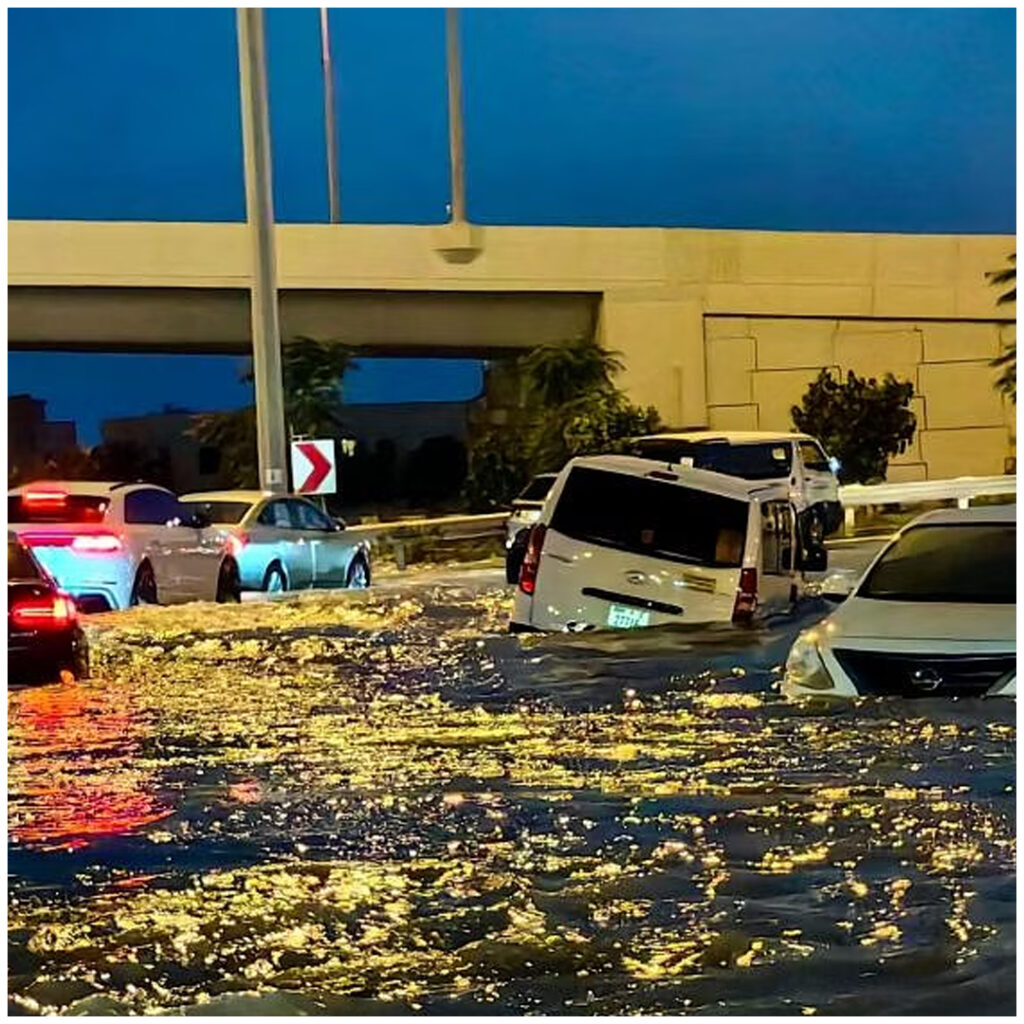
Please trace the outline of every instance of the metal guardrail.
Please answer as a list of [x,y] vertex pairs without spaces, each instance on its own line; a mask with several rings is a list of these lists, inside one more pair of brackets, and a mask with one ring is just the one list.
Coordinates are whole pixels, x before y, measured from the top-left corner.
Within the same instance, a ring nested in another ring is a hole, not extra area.
[[839,488],[840,500],[844,507],[858,507],[891,503],[908,504],[936,500],[956,500],[965,504],[975,497],[1016,494],[1016,475],[1007,475],[996,477],[964,477],[946,480],[932,480],[898,483],[886,483],[871,485],[847,485]]
[[349,526],[345,532],[373,543],[389,545],[399,569],[405,569],[406,544],[414,539],[428,537],[438,540],[464,540],[503,535],[510,512],[484,514],[445,516]]
[[840,501],[844,508],[846,533],[851,533],[854,529],[856,508],[889,504],[912,504],[930,501],[955,500],[960,508],[967,508],[973,498],[988,496],[1016,495],[1016,475],[1005,475],[997,477],[963,477],[945,480],[934,480],[868,485],[847,485],[839,488]]

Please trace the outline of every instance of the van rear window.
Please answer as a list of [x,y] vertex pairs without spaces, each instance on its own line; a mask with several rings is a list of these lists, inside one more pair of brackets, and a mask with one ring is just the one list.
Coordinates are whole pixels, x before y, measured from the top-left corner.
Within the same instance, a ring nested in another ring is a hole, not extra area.
[[735,444],[711,441],[699,442],[652,438],[635,443],[634,453],[640,457],[663,460],[669,463],[678,463],[685,459],[691,459],[694,467],[749,480],[763,480],[778,479],[789,475],[792,463],[792,448],[788,441]]
[[737,567],[741,565],[747,528],[749,505],[745,502],[670,483],[585,467],[576,467],[571,471],[553,514],[551,528],[573,539],[654,557],[715,567]]

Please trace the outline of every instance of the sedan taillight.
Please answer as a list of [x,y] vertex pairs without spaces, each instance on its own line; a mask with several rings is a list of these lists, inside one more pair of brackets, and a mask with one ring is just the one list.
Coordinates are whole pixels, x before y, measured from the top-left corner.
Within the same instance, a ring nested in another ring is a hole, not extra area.
[[10,617],[13,624],[22,629],[48,629],[59,630],[65,628],[75,621],[77,614],[73,599],[65,594],[57,593],[23,599],[17,602],[10,608]]
[[74,537],[71,544],[72,550],[80,552],[112,552],[121,550],[123,545],[119,537],[111,533],[98,533],[96,534],[81,534]]

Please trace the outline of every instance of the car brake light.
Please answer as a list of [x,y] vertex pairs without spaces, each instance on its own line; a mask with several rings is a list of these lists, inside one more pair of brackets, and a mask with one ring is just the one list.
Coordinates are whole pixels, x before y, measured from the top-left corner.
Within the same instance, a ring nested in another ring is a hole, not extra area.
[[75,620],[77,613],[73,599],[65,594],[59,593],[25,599],[14,604],[10,610],[10,617],[15,626],[25,629],[37,629],[41,628],[58,629],[64,628]]
[[22,494],[22,501],[25,506],[32,507],[62,505],[66,503],[68,497],[67,492],[59,490],[41,489],[37,490],[27,491]]
[[74,536],[71,543],[72,550],[81,552],[109,552],[122,550],[122,543],[119,537],[110,533],[100,533],[98,534],[82,534]]
[[734,623],[746,624],[751,621],[757,604],[757,570],[753,568],[745,568],[741,570],[739,582],[732,618]]
[[238,556],[242,550],[249,542],[249,535],[244,531],[239,530],[229,535],[226,542],[226,546],[232,555]]
[[530,531],[528,542],[521,567],[518,584],[521,591],[529,596],[535,592],[537,574],[539,569],[540,557],[546,533],[546,526],[542,523],[537,523]]

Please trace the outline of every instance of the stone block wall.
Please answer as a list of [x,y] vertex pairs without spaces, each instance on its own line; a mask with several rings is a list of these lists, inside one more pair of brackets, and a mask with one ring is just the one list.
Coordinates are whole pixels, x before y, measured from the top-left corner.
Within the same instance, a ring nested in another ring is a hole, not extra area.
[[791,410],[824,366],[844,376],[849,369],[862,376],[881,377],[888,371],[915,384],[913,406],[918,424],[915,440],[905,453],[890,462],[888,480],[897,481],[1002,474],[1015,450],[1015,406],[993,387],[1000,372],[989,364],[1015,336],[1014,325],[992,321],[957,321],[706,316],[704,322],[709,427],[716,429],[792,430]]

